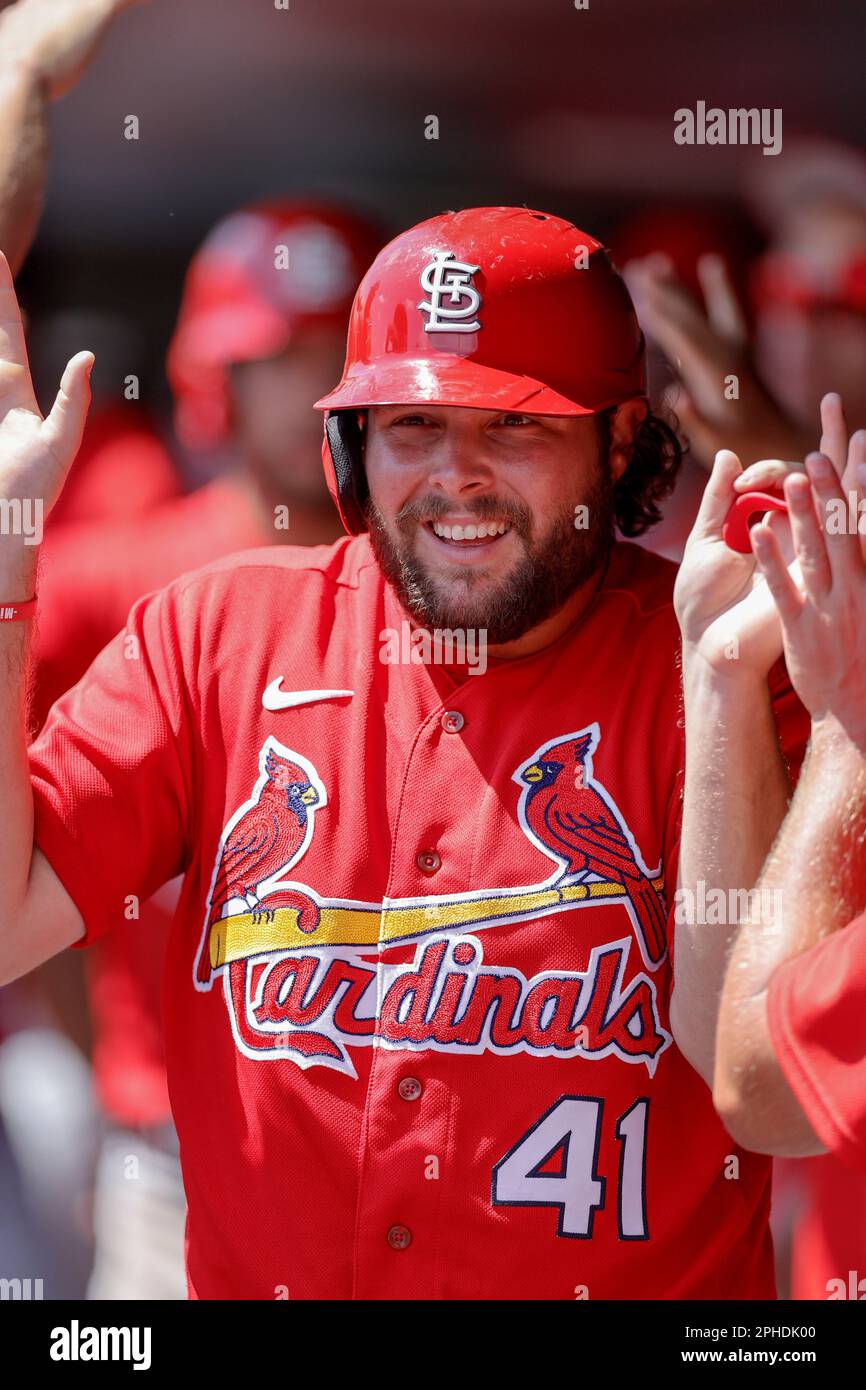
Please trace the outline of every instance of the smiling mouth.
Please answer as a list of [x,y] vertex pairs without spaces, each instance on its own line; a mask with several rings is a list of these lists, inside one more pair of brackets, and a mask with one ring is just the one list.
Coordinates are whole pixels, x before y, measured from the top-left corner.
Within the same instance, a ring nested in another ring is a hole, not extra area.
[[438,540],[466,547],[467,546],[489,545],[494,543],[511,530],[511,523],[504,521],[494,521],[460,524],[448,524],[434,520],[426,523],[427,528]]

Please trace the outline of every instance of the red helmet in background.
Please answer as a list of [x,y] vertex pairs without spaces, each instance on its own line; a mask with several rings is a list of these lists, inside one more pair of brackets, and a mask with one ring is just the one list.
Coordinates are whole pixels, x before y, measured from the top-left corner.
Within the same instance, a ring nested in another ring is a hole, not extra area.
[[225,440],[231,424],[227,366],[275,355],[306,329],[326,324],[345,329],[355,287],[383,240],[360,216],[317,201],[281,200],[260,203],[234,212],[218,223],[194,256],[187,273],[179,316],[167,359],[167,373],[176,400],[176,431],[181,442],[192,449],[213,446]]
[[644,342],[628,292],[601,243],[561,218],[523,208],[492,207],[442,214],[401,234],[380,252],[358,289],[351,316],[344,376],[336,389],[316,403],[326,413],[323,458],[329,488],[349,534],[367,529],[362,508],[366,492],[358,411],[373,405],[423,404],[565,416],[594,414],[646,391]]

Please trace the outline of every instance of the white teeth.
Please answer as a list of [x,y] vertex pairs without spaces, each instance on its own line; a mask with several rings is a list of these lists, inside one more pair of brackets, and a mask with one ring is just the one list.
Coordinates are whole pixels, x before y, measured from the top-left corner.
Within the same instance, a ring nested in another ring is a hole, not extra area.
[[454,541],[472,541],[490,536],[505,534],[510,528],[509,523],[487,523],[448,526],[435,520],[432,524],[435,534],[441,538]]

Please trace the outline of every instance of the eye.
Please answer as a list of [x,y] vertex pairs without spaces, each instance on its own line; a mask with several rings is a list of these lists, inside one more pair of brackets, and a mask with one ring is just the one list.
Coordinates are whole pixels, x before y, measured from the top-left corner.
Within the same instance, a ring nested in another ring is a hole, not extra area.
[[523,427],[535,423],[533,417],[520,413],[512,412],[501,415],[495,423],[497,427],[503,426],[509,428]]
[[404,427],[433,426],[434,422],[430,418],[420,414],[408,414],[397,417],[390,422],[390,427]]

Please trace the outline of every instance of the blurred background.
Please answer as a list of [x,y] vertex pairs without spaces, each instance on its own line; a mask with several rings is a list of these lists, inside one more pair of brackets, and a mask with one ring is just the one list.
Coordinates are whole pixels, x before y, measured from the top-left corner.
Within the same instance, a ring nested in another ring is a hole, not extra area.
[[[48,137],[44,206],[34,243],[17,268],[39,400],[48,405],[67,357],[84,346],[96,350],[95,409],[79,468],[84,484],[53,517],[45,576],[56,617],[43,619],[33,728],[116,629],[136,595],[225,551],[269,540],[262,517],[280,497],[292,503],[293,543],[331,540],[337,530],[320,482],[313,399],[335,383],[348,303],[329,256],[357,277],[387,235],[450,207],[521,203],[563,215],[609,244],[628,277],[650,343],[654,405],[674,410],[690,454],[661,526],[644,541],[678,559],[716,447],[725,442],[751,458],[799,458],[817,443],[817,404],[826,389],[842,391],[852,427],[866,425],[866,139],[860,58],[866,43],[866,9],[854,0],[591,0],[585,10],[568,0],[289,0],[154,0],[132,5],[103,0],[101,37],[58,99],[45,103]],[[130,941],[83,970],[76,952],[0,996],[0,1266],[46,1276],[45,1297],[182,1297],[182,1200],[160,1056],[157,946],[171,914],[171,894],[148,906],[147,961]],[[827,1160],[777,1165],[776,1228],[782,1293],[825,1298],[828,1279],[866,1268],[866,1186]],[[760,147],[677,145],[674,111],[698,104],[782,111],[783,151],[767,157]],[[330,288],[315,309],[281,301],[255,258],[299,225]],[[37,33],[53,0],[21,0],[0,8],[0,79],[52,61]],[[185,280],[192,256],[217,223],[223,226],[195,284]],[[221,219],[262,201],[277,208],[254,225]],[[37,167],[29,156],[0,192],[10,202]],[[724,400],[718,382],[735,372],[741,395]],[[32,26],[2,27],[13,10],[34,15]],[[0,145],[18,137],[6,117]],[[41,57],[21,61],[31,40]],[[55,17],[77,1],[55,0]],[[125,1182],[132,1159],[141,1182]]]
[[[291,9],[276,12],[272,0],[154,0],[125,14],[110,30],[85,79],[52,112],[52,156],[44,221],[22,285],[33,310],[83,307],[125,312],[145,338],[147,391],[161,390],[161,365],[190,252],[222,213],[254,199],[297,191],[333,194],[379,215],[387,229],[398,229],[446,208],[489,203],[525,203],[568,216],[603,239],[630,213],[654,202],[698,200],[709,209],[741,214],[744,167],[758,161],[757,178],[788,158],[740,147],[690,148],[673,144],[672,112],[702,99],[710,106],[783,108],[786,147],[798,132],[858,142],[865,134],[862,89],[851,55],[862,53],[866,21],[858,0],[768,0],[758,7],[749,0],[593,0],[584,12],[564,0],[438,0],[434,8],[399,0],[291,0]],[[140,140],[122,138],[127,114],[140,117]],[[424,139],[425,116],[439,116],[439,140]]]

